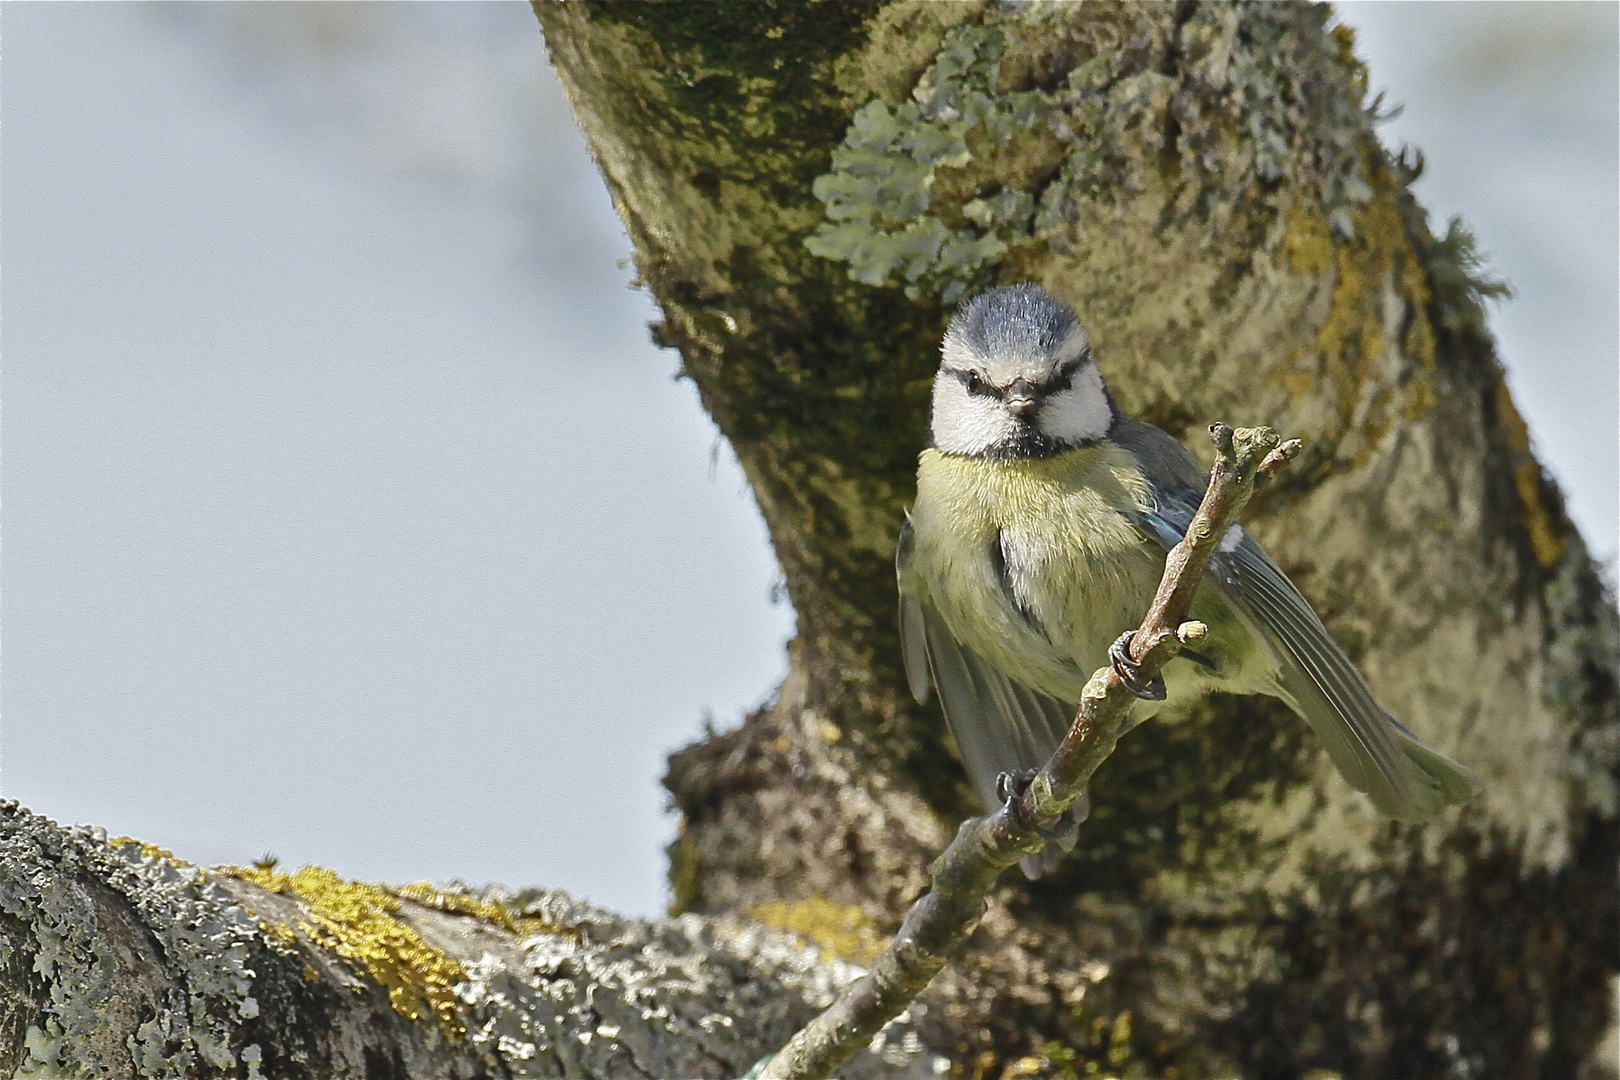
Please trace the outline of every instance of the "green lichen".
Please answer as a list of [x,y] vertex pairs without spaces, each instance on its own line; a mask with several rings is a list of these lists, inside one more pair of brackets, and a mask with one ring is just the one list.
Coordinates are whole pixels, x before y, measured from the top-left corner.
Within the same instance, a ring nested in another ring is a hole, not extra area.
[[669,861],[668,880],[670,884],[671,898],[667,913],[672,918],[696,909],[701,898],[700,858],[687,832],[684,814],[678,824],[677,837],[665,848]]
[[1136,1057],[1132,1050],[1132,1014],[1128,1009],[1115,1015],[1096,1017],[1087,1025],[1090,1038],[1085,1045],[1077,1047],[1061,1041],[1049,1040],[1041,1044],[1034,1053],[1008,1062],[999,1072],[1000,1080],[1010,1080],[1039,1077],[1048,1080],[1103,1080],[1107,1078],[1144,1078],[1153,1075]]

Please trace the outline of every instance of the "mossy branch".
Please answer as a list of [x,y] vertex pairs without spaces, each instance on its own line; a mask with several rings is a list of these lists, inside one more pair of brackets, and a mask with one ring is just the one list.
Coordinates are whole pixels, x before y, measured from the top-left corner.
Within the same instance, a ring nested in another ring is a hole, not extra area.
[[[999,875],[1023,857],[1039,851],[1061,816],[1081,797],[1092,774],[1112,752],[1136,697],[1111,665],[1097,670],[1084,687],[1077,713],[1063,741],[1022,793],[989,815],[964,821],[949,848],[931,865],[932,888],[913,905],[894,939],[861,979],[850,985],[836,1002],[793,1036],[757,1073],[761,1080],[812,1080],[827,1077],[905,1009],[943,967],[956,947],[974,931],[985,910],[987,893]],[[1269,428],[1234,429],[1218,422],[1209,429],[1218,453],[1202,502],[1183,539],[1169,553],[1157,593],[1127,648],[1140,678],[1152,681],[1183,646],[1201,638],[1205,627],[1186,618],[1208,563],[1254,491],[1299,453],[1299,440],[1284,442]]]

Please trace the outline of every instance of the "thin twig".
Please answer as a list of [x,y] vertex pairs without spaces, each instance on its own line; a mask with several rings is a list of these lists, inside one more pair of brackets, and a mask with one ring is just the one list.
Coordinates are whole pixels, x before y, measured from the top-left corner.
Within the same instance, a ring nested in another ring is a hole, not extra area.
[[[896,937],[863,977],[756,1070],[760,1080],[821,1080],[850,1058],[920,993],[982,918],[989,889],[1000,874],[1024,856],[1039,851],[1061,815],[1078,800],[1095,770],[1112,752],[1135,698],[1111,666],[1096,671],[1084,687],[1076,716],[1063,741],[1017,801],[962,824],[955,839],[931,867],[932,889],[913,905]],[[1270,428],[1236,429],[1217,423],[1209,429],[1218,453],[1204,497],[1183,540],[1170,551],[1156,596],[1130,643],[1130,655],[1144,680],[1152,680],[1183,646],[1204,636],[1203,624],[1186,622],[1193,597],[1211,557],[1256,488],[1278,472],[1301,448],[1297,439],[1283,444]]]

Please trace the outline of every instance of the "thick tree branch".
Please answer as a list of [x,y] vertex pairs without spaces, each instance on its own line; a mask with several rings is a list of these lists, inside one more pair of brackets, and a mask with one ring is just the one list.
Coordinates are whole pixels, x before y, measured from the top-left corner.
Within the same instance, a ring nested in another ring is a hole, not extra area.
[[[65,828],[8,802],[0,802],[0,1076],[176,1078],[199,1080],[466,1080],[574,1077],[733,1077],[823,1007],[859,970],[747,919],[688,916],[656,922],[616,917],[556,891],[373,886],[309,866],[291,875],[271,868],[195,867],[151,846],[84,828]],[[935,1062],[909,1030],[890,1030],[891,1040],[849,1065],[852,1079],[935,1074]]]
[[[943,967],[956,947],[975,930],[985,911],[989,890],[1001,873],[1027,855],[1039,851],[1062,815],[1082,796],[1093,773],[1111,753],[1137,699],[1113,667],[1098,668],[1084,688],[1077,713],[1065,738],[1020,796],[989,815],[964,821],[952,843],[931,867],[933,887],[911,907],[898,934],[865,976],[846,989],[837,1001],[797,1033],[760,1071],[761,1080],[821,1080],[869,1043],[882,1027],[899,1015]],[[1209,428],[1218,453],[1204,497],[1185,537],[1169,552],[1160,585],[1144,619],[1132,636],[1131,658],[1144,679],[1152,680],[1184,645],[1203,636],[1203,625],[1185,620],[1209,562],[1254,491],[1300,451],[1298,439],[1283,443],[1270,428],[1236,429],[1217,423]]]

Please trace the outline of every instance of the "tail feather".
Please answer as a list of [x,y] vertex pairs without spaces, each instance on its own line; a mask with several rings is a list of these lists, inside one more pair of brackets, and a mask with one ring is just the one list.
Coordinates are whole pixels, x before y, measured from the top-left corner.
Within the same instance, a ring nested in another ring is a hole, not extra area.
[[1442,805],[1459,804],[1473,799],[1483,788],[1482,781],[1471,771],[1431,748],[1403,725],[1389,716],[1389,722],[1396,732],[1400,747],[1408,761],[1421,770],[1438,791]]

